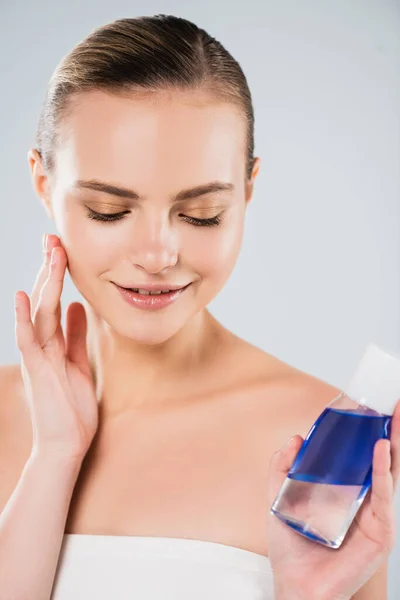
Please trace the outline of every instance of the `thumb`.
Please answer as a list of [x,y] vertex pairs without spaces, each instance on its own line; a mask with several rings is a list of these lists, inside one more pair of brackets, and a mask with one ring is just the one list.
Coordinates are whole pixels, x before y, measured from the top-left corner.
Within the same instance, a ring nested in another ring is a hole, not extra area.
[[300,435],[294,435],[278,450],[272,454],[269,467],[268,480],[268,498],[269,508],[271,507],[282,486],[293,463],[304,441]]

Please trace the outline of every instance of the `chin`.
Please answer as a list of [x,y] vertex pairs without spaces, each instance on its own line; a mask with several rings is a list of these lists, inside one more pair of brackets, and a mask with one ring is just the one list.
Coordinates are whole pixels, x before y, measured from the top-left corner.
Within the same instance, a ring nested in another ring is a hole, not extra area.
[[[158,345],[164,343],[170,339],[183,327],[185,323],[179,322],[174,325],[170,320],[166,319],[164,325],[160,321],[152,323],[148,322],[134,323],[129,327],[125,326],[119,327],[114,327],[120,337],[145,345]],[[140,315],[136,318],[140,320]]]

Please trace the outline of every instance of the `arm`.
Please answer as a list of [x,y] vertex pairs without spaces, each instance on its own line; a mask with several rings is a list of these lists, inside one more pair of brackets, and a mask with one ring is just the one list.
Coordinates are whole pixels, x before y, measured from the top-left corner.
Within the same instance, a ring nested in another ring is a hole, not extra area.
[[16,487],[0,515],[0,578],[1,600],[49,600],[51,594],[69,506],[72,494],[82,462],[65,458],[42,457],[32,453],[26,463]]
[[[21,429],[21,423],[30,423],[31,444],[22,472],[0,516],[0,580],[1,600],[50,600],[72,495],[83,460],[96,432],[98,424],[98,403],[86,346],[86,315],[82,303],[73,303],[68,307],[65,336],[61,322],[61,294],[68,261],[67,253],[58,239],[53,238],[48,245],[31,296],[20,290],[14,295],[15,333],[22,360],[18,368],[18,379],[12,377],[2,380],[0,371],[0,418],[6,414],[10,427],[8,441],[2,441],[2,431],[0,437],[4,461],[0,459],[0,478],[4,488],[5,484],[4,471],[13,472],[15,455],[7,450],[12,446],[19,450],[19,444],[12,444],[12,439],[23,444],[28,443]],[[13,399],[19,397],[23,412],[16,409]]]

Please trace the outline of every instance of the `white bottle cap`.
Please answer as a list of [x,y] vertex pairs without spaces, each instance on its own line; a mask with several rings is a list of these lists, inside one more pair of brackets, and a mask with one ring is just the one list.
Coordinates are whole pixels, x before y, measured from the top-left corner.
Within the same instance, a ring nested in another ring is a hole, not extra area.
[[392,415],[400,398],[400,357],[387,352],[380,348],[374,344],[370,343],[367,346],[364,354],[355,372],[348,385],[343,390],[350,398],[380,413],[388,415]]

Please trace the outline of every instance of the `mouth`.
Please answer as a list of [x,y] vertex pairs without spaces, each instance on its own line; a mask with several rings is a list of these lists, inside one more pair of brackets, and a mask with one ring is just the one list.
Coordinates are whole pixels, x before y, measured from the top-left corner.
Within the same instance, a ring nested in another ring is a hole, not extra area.
[[139,288],[121,286],[113,282],[116,286],[123,290],[137,293],[144,296],[149,295],[153,296],[154,295],[162,295],[171,293],[183,290],[187,288],[192,282],[186,285],[178,287],[179,286],[163,287],[158,288],[154,287],[147,287]]
[[158,291],[150,292],[146,290],[136,291],[130,288],[126,288],[118,285],[113,282],[113,284],[127,302],[134,307],[147,310],[154,310],[163,308],[175,302],[185,291],[192,283],[192,282],[181,288],[168,291]]

